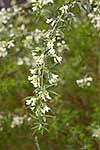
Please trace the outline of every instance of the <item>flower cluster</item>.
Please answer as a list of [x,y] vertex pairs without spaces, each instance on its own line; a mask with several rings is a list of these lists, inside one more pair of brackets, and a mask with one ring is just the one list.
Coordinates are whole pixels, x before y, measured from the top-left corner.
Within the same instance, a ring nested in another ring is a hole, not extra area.
[[[91,22],[96,29],[99,30],[100,30],[100,2],[98,1],[95,2],[96,7],[93,8],[92,12],[89,13],[88,16],[91,21]],[[93,4],[93,0],[91,0],[90,3],[91,6]]]
[[8,54],[7,49],[13,48],[15,45],[14,46],[14,42],[15,41],[11,40],[7,42],[5,41],[0,41],[0,57],[4,57]]
[[8,54],[6,48],[6,41],[0,41],[0,57],[4,57]]
[[0,25],[1,23],[4,24],[8,24],[6,23],[10,20],[11,14],[10,12],[9,14],[10,9],[6,10],[5,8],[2,8],[0,12]]
[[69,9],[68,5],[63,5],[62,8],[61,6],[59,10],[64,14],[64,13],[67,14],[68,13],[68,9]]
[[29,2],[33,3],[32,4],[32,10],[35,11],[39,10],[40,9],[44,6],[48,4],[49,3],[51,3],[52,5],[53,1],[54,0],[30,0]]
[[[70,16],[68,15],[73,16],[73,13],[70,12],[70,8],[74,6],[74,3],[71,4],[73,5],[68,4],[61,6],[58,10],[59,12],[56,18],[46,18],[46,22],[45,22],[50,28],[46,30],[46,29],[41,30],[37,28],[35,29],[33,33],[34,47],[35,47],[33,51],[32,52],[32,67],[30,70],[31,76],[28,77],[28,79],[33,86],[34,88],[34,92],[33,96],[27,97],[25,103],[26,101],[26,104],[33,114],[35,119],[36,119],[36,125],[35,129],[38,129],[39,131],[43,131],[44,127],[47,123],[46,124],[47,118],[47,113],[51,110],[50,105],[50,103],[52,99],[52,93],[56,93],[49,88],[55,86],[56,86],[59,80],[59,76],[56,73],[56,68],[54,68],[54,67],[62,62],[62,59],[61,52],[66,49],[69,50],[69,49],[65,40],[64,39],[64,32],[62,32],[59,28],[59,24],[63,22],[63,23],[66,22],[66,16],[68,17]],[[41,8],[42,10],[42,6],[47,4],[48,3],[52,3],[54,2],[50,0],[44,1],[37,1],[33,0],[32,3],[33,7],[33,11],[37,11],[38,8]],[[53,67],[55,71],[51,71]]]
[[67,44],[63,39],[62,41],[57,43],[58,52],[61,53],[65,50],[69,50],[69,48]]
[[31,120],[31,118],[25,115],[24,116],[16,115],[12,113],[11,113],[7,115],[2,112],[0,115],[0,131],[2,132],[4,129],[6,125],[6,119],[8,123],[8,119],[9,121],[8,127],[11,129],[18,127],[20,127],[25,123],[29,124]]
[[40,41],[44,36],[44,34],[45,30],[41,30],[37,28],[36,28],[33,33],[34,41],[38,44]]
[[17,64],[17,65],[21,66],[20,65],[26,64],[28,66],[32,65],[31,64],[31,59],[30,58],[25,56],[26,57],[20,58],[22,57],[18,57]]
[[26,35],[25,39],[23,41],[24,47],[28,49],[31,49],[32,47],[32,39],[33,37],[31,32],[30,35]]
[[100,139],[100,125],[99,127],[93,130],[93,135],[92,136],[96,138]]
[[15,116],[14,116],[11,123],[11,128],[15,128],[17,126],[21,126],[24,122],[25,117]]
[[92,83],[93,79],[92,77],[84,77],[84,78],[77,80],[76,81],[77,85],[82,88],[91,86],[91,81]]

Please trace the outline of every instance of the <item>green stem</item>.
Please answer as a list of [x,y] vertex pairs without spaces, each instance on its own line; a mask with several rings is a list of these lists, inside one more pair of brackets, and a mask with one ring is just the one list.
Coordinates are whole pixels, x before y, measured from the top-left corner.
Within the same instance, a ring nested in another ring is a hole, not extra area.
[[37,149],[37,150],[41,150],[40,149],[39,143],[38,136],[35,136],[35,142]]

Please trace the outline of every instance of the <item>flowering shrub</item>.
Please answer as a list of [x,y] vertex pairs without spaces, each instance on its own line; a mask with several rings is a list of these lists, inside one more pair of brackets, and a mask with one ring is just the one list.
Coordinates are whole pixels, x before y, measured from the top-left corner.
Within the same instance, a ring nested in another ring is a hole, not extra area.
[[29,124],[31,120],[32,119],[28,117],[24,115],[25,116],[20,116],[13,114],[9,114],[7,115],[2,112],[0,115],[0,130],[2,133],[5,127],[5,125],[4,125],[7,119],[9,119],[9,128],[13,128],[12,129],[16,127],[19,127],[25,123],[26,120],[27,124]]
[[[5,9],[1,9],[0,14],[0,73],[0,80],[1,84],[0,87],[1,113],[4,109],[11,111],[20,113],[25,115],[11,115],[7,125],[10,130],[11,130],[22,125],[24,126],[24,121],[26,121],[30,127],[32,126],[32,133],[34,130],[34,135],[38,135],[39,139],[39,144],[35,137],[37,147],[39,150],[39,145],[43,150],[53,146],[53,149],[80,149],[89,150],[97,148],[98,150],[100,147],[99,138],[100,112],[100,98],[99,91],[100,87],[99,58],[100,53],[99,50],[99,30],[100,28],[99,9],[100,2],[97,0],[79,1],[71,0],[65,1],[57,0],[59,1],[47,0],[30,0],[26,4],[19,7],[15,5],[10,8]],[[0,131],[3,135],[3,127],[5,123],[5,117],[0,117],[1,122],[0,125]],[[29,113],[31,120],[27,121],[28,115]],[[45,134],[45,130],[50,131]],[[40,133],[44,134],[42,137]],[[4,150],[6,148],[2,146]]]

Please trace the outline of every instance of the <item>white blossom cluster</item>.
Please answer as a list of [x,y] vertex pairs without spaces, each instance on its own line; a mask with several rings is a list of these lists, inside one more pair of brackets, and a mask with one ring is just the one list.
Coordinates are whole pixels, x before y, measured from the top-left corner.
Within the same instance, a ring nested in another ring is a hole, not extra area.
[[31,44],[32,46],[32,39],[33,37],[31,32],[29,36],[28,34],[23,41],[24,47],[30,49],[32,48]]
[[69,50],[69,48],[67,44],[63,39],[62,41],[57,43],[58,52],[61,53],[65,50]]
[[[70,8],[73,8],[77,2],[78,1],[74,1],[68,4],[63,5],[59,8],[59,12],[60,10],[62,15],[65,15],[69,16],[70,14],[70,17],[75,17],[74,16],[74,15],[70,10]],[[61,21],[66,21],[63,19],[61,19]],[[70,19],[71,19],[72,18],[70,18]]]
[[[100,30],[100,1],[96,1],[96,7],[93,8],[92,12],[89,13],[88,16],[91,21],[91,22],[96,29],[99,30]],[[92,5],[93,1],[94,0],[90,0],[90,4]]]
[[[40,116],[44,116],[44,114],[50,110],[49,106],[46,103],[47,100],[51,100],[51,98],[49,94],[49,92],[46,88],[44,78],[47,77],[48,79],[48,84],[51,85],[55,84],[56,83],[58,79],[58,75],[57,75],[53,73],[49,73],[49,70],[48,72],[45,62],[46,64],[46,56],[38,46],[32,53],[33,61],[33,67],[34,68],[30,69],[31,76],[28,77],[28,79],[33,85],[35,89],[35,96],[33,96],[29,99],[26,100],[26,105],[30,107],[31,110],[35,112],[35,114],[38,118]],[[43,119],[46,120],[46,118]]]
[[41,42],[40,41],[44,36],[44,34],[45,30],[41,30],[37,28],[36,28],[33,33],[34,41],[37,43]]
[[[48,24],[49,29],[46,30],[46,29],[41,30],[37,28],[35,30],[33,33],[33,38],[35,45],[35,47],[33,51],[32,52],[32,67],[30,70],[31,76],[28,77],[28,79],[33,86],[34,90],[34,92],[33,96],[27,97],[25,103],[26,101],[26,104],[33,114],[37,122],[36,124],[37,124],[36,128],[39,128],[37,129],[42,130],[43,126],[46,124],[47,116],[47,112],[51,110],[50,106],[49,106],[52,99],[51,94],[56,92],[50,90],[50,87],[56,86],[59,80],[59,77],[57,73],[56,75],[56,68],[53,72],[50,68],[59,64],[63,61],[62,60],[61,52],[65,49],[69,50],[69,49],[64,38],[64,34],[59,28],[59,24],[60,22],[64,22],[66,19],[64,21],[64,16],[71,14],[71,16],[73,16],[71,12],[69,10],[71,6],[72,5],[64,5],[58,10],[59,12],[58,16],[54,19],[55,18],[46,18],[46,22],[44,23]],[[33,0],[32,3],[33,7],[33,11],[37,11],[38,7],[42,9],[42,6],[47,4],[48,3],[52,3],[54,2],[50,0],[44,1],[37,1]],[[75,3],[73,3],[72,8],[74,4]],[[49,65],[50,62],[50,67]]]
[[31,120],[31,118],[26,116],[26,115],[23,116],[13,115],[10,127],[12,128],[19,127],[25,123],[26,120],[27,122],[28,124]]
[[[7,49],[11,49],[12,48],[15,46],[14,42],[15,41],[7,36],[10,36],[10,35],[7,30],[7,28],[12,28],[12,24],[9,24],[9,23],[11,19],[14,14],[15,13],[11,13],[11,8],[6,9],[4,8],[3,7],[0,11],[0,32],[1,36],[0,41],[0,57],[4,57],[7,56],[8,52]],[[4,41],[3,33],[5,35],[6,33],[7,39],[6,37],[6,41]],[[3,40],[2,38],[3,36]]]
[[9,49],[15,47],[14,40],[11,40],[7,42],[7,48]]
[[11,40],[7,42],[5,41],[0,41],[0,57],[4,57],[8,54],[7,49],[8,48],[9,49],[14,47],[15,45],[14,46],[14,42],[15,41]]
[[8,114],[6,117],[6,115],[2,113],[1,115],[0,113],[0,131],[2,132],[4,130],[5,124],[5,120],[8,119],[9,119],[9,128],[12,128],[21,127],[21,125],[23,125],[26,121],[28,125],[29,124],[31,120],[31,118],[26,116],[27,115],[21,116],[12,114]]
[[32,9],[33,11],[37,11],[37,10],[42,8],[44,6],[50,3],[52,4],[53,2],[53,0],[30,0],[28,1],[32,3]]
[[18,57],[17,61],[17,65],[22,66],[20,65],[26,64],[28,66],[32,65],[31,64],[31,59],[30,58],[25,56],[26,57],[21,58],[23,57]]
[[100,14],[95,15],[95,14],[90,13],[89,15],[88,13],[88,16],[91,20],[91,22],[94,26],[95,28],[100,29]]
[[99,127],[93,130],[93,132],[92,136],[96,138],[100,139],[100,125]]
[[[51,38],[53,39],[47,39],[46,46],[46,55],[43,50],[43,53],[41,49],[42,48],[36,47],[35,51],[34,49],[32,53],[33,59],[33,67],[34,68],[30,69],[30,73],[31,71],[32,76],[27,77],[29,78],[27,79],[33,84],[34,88],[36,88],[36,97],[34,97],[34,96],[29,99],[26,100],[26,105],[30,106],[31,111],[32,110],[35,110],[36,107],[38,102],[40,101],[41,105],[41,107],[37,108],[36,112],[36,116],[40,115],[40,111],[44,116],[44,113],[48,112],[50,109],[45,102],[48,100],[51,100],[51,98],[49,94],[49,92],[50,91],[46,90],[44,78],[46,74],[46,76],[48,81],[48,86],[51,86],[56,84],[58,80],[58,75],[55,74],[51,72],[50,73],[46,66],[46,61],[48,56],[52,58],[53,58],[55,63],[61,63],[62,59],[62,57],[61,56],[57,56],[56,52],[54,48],[54,42],[56,42],[55,38]],[[41,37],[43,37],[43,32],[42,31],[42,36],[38,36],[40,37],[38,38],[41,39]],[[38,88],[39,90],[37,90]],[[37,92],[38,91],[38,94]]]
[[63,15],[64,13],[67,14],[68,13],[68,9],[69,9],[68,5],[63,5],[62,8],[61,6],[59,10],[62,12]]
[[2,8],[0,11],[0,26],[2,24],[6,24],[10,21],[11,17],[16,15],[20,13],[18,12],[22,9],[20,7],[14,6],[13,7],[13,12],[12,14],[12,9],[10,8],[6,8],[8,9]]
[[0,57],[5,57],[7,54],[7,52],[5,48],[0,48]]
[[1,23],[4,24],[8,24],[6,23],[10,20],[11,16],[11,13],[9,13],[9,9],[7,10],[4,8],[2,8],[0,12],[0,25]]
[[47,44],[48,54],[52,57],[54,58],[54,62],[57,63],[61,63],[62,61],[62,57],[57,55],[56,56],[56,52],[54,48],[54,44],[56,41],[56,39],[54,38],[50,39],[48,39]]
[[76,80],[76,84],[80,87],[82,88],[91,86],[91,84],[93,80],[93,78],[89,76],[90,77],[85,77],[81,79]]
[[13,128],[17,126],[21,126],[22,125],[24,121],[24,117],[16,116],[14,116],[12,121],[11,124],[11,128]]
[[6,41],[0,41],[0,57],[4,57],[8,54],[6,48]]

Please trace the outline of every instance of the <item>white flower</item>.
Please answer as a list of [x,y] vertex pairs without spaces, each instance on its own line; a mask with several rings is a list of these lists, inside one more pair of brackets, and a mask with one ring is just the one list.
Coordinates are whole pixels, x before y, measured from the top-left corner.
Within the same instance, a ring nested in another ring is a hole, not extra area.
[[32,9],[33,11],[37,11],[38,7],[37,6],[33,6]]
[[31,74],[35,74],[36,73],[36,69],[30,69]]
[[55,56],[55,50],[53,48],[49,50],[49,54],[53,56]]
[[36,57],[36,52],[34,50],[32,53],[33,58],[35,55]]
[[38,29],[35,29],[33,36],[34,36],[34,39],[38,44],[40,40],[44,35],[44,30],[42,31]]
[[28,76],[28,80],[31,81],[33,78],[33,76],[31,77],[32,76]]
[[90,81],[91,83],[93,81],[92,77],[88,77],[84,78],[85,83],[86,82]]
[[57,63],[61,63],[62,61],[62,57],[60,56],[56,56],[55,58],[54,56],[54,61]]
[[45,90],[44,91],[40,91],[39,94],[40,98],[42,98],[45,102],[48,98],[48,100],[51,100],[51,97],[49,96],[49,92]]
[[[91,20],[91,22],[94,26],[95,28],[100,29],[100,14],[96,13],[98,14],[93,13],[89,13],[88,16]],[[98,10],[94,10],[94,12],[96,11]]]
[[93,78],[91,77],[85,77],[82,79],[76,80],[76,82],[79,87],[90,86],[92,81],[93,81]]
[[81,84],[85,81],[82,79],[78,79],[80,80],[76,80],[76,81],[77,84]]
[[53,20],[51,24],[52,28],[55,24],[56,22],[56,20]]
[[90,13],[89,12],[88,16],[90,19],[94,17],[94,14]]
[[89,0],[90,4],[94,3],[93,2],[93,0]]
[[54,43],[54,42],[50,40],[49,42],[48,40],[47,47],[49,49],[53,49]]
[[57,82],[58,80],[58,75],[52,73],[51,76],[50,80],[49,81],[50,84],[53,84]]
[[7,46],[6,41],[0,41],[0,57],[5,57],[8,53],[6,49],[6,44]]
[[33,111],[35,107],[36,99],[35,97],[32,97],[28,100],[26,100],[26,105],[30,105],[30,109]]
[[53,49],[54,45],[55,40],[56,41],[55,37],[53,38],[47,42],[47,48],[49,49]]
[[63,6],[58,9],[62,12],[63,15],[64,13],[67,14],[68,10],[68,5],[63,5]]
[[35,76],[31,82],[34,86],[35,87],[40,87],[40,80],[38,76],[38,78],[36,77],[35,79]]
[[87,86],[90,86],[92,84],[89,82],[87,82]]
[[12,48],[16,45],[14,45],[14,41],[12,40],[7,43],[8,44],[8,48]]
[[49,29],[46,33],[45,31],[45,37],[47,38],[51,37],[50,36],[51,31]]
[[41,56],[34,56],[33,59],[35,64],[43,64],[44,62],[44,54],[39,55]]
[[50,106],[49,108],[46,104],[42,110],[41,108],[42,113],[44,114],[50,110]]
[[44,110],[45,111],[47,112],[51,109],[46,105],[45,105]]
[[47,19],[46,22],[48,24],[52,22],[53,20],[53,18],[49,18],[51,19]]
[[57,44],[58,47],[62,45],[61,44],[59,41]]
[[60,53],[64,50],[69,50],[69,48],[65,41],[63,40],[60,44],[60,42],[57,43],[57,47],[59,48],[57,48],[59,53]]
[[17,65],[23,65],[24,62],[22,58],[20,57],[19,56],[17,63]]
[[100,29],[100,16],[96,16],[98,17],[95,17],[96,23],[95,27],[99,29]]
[[29,75],[28,79],[30,82],[31,80],[31,82],[34,86],[35,88],[40,87],[40,77],[39,79],[38,75],[33,75],[31,78]]
[[24,118],[23,117],[15,116],[14,117],[11,124],[11,128],[14,128],[15,126],[19,126],[23,124]]
[[7,54],[6,48],[1,48],[0,46],[0,57],[5,57],[8,53]]
[[100,127],[98,127],[98,128],[93,130],[93,135],[92,136],[100,139]]
[[27,66],[31,65],[30,60],[30,58],[28,57],[24,57],[23,59],[26,65],[29,65]]
[[53,3],[53,0],[39,0],[39,3],[43,5],[47,5],[49,3]]
[[34,107],[30,107],[30,108],[33,112],[34,108]]
[[31,106],[35,106],[36,100],[35,96],[34,98],[33,96],[30,100],[32,101]]
[[38,9],[38,8],[42,8],[44,6],[42,5],[47,5],[49,3],[53,3],[53,0],[37,0],[39,1],[35,0],[31,0],[31,1],[33,4],[32,10],[35,11],[39,10]]
[[31,99],[27,100],[26,101],[26,105],[30,105],[32,101]]
[[25,24],[22,24],[20,28],[23,32],[25,29]]

